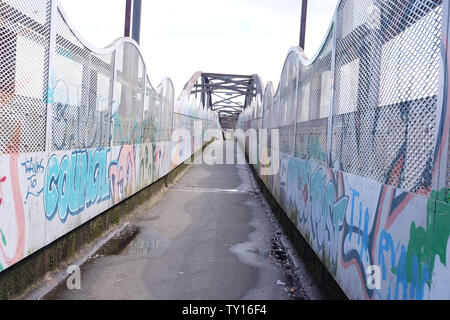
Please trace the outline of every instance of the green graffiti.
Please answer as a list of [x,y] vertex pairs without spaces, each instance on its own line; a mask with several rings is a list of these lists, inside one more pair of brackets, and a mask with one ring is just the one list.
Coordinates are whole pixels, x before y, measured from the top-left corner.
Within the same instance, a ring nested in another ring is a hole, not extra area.
[[442,188],[437,194],[437,200],[447,202],[445,203],[450,203],[450,189],[448,188]]
[[[6,238],[2,230],[0,228],[0,233],[2,240],[3,245],[5,246],[7,245]],[[4,270],[3,266],[0,262],[0,272]]]
[[[406,278],[408,282],[412,283],[414,267],[417,269],[418,262],[418,275],[423,276],[423,270],[426,264],[431,275],[434,268],[434,263],[436,255],[439,257],[441,262],[446,266],[446,257],[447,245],[450,234],[450,204],[439,201],[436,201],[439,195],[438,192],[433,191],[427,206],[427,215],[426,230],[422,227],[417,227],[413,221],[410,230],[410,238],[406,254]],[[430,285],[431,283],[431,277],[421,280],[426,281]],[[414,265],[416,262],[416,268]]]
[[325,152],[324,152],[321,144],[320,135],[316,133],[310,133],[308,134],[303,134],[301,137],[302,141],[301,146],[301,154],[309,159],[313,159],[321,161],[325,161],[326,160],[326,156]]
[[314,135],[313,137],[312,133],[309,137],[309,147],[311,151],[311,154],[312,158],[317,160],[324,161],[326,160],[326,156],[324,152],[320,143],[320,138],[318,135]]

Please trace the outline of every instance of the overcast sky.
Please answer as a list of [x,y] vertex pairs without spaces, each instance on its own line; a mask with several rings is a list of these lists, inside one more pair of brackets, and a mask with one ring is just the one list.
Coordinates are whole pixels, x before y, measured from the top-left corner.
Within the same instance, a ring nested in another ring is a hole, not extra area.
[[[285,58],[290,47],[298,45],[301,5],[301,0],[143,0],[141,38],[141,48],[152,84],[156,87],[162,78],[168,76],[173,80],[177,97],[184,85],[196,71],[223,73],[248,74],[258,73],[264,82],[273,81],[276,87],[279,80]],[[125,0],[60,0],[70,20],[84,38],[96,47],[104,47],[123,35]],[[311,57],[320,45],[331,21],[338,0],[309,0],[306,42],[306,54]]]

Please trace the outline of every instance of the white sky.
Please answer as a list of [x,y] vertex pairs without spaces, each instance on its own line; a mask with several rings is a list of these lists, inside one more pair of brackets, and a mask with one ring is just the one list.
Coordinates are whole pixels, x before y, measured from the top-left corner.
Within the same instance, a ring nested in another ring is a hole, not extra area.
[[[141,48],[152,85],[157,86],[163,77],[168,76],[173,80],[177,98],[185,84],[196,71],[220,73],[249,74],[259,73],[265,83],[270,80],[277,86],[285,59],[289,48],[298,44],[301,9],[301,0],[143,0],[141,35]],[[104,47],[123,35],[125,0],[60,0],[71,22],[82,36],[96,47]],[[332,18],[338,0],[309,0],[306,42],[306,54],[311,57],[321,44]]]

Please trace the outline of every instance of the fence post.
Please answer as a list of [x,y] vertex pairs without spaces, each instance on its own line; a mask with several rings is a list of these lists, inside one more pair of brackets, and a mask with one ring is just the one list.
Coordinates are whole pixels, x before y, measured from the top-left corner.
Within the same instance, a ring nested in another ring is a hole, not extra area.
[[[142,100],[141,98],[142,109],[140,117],[141,117],[141,121],[139,125],[138,123],[139,129],[139,136],[137,135],[136,136],[137,139],[139,137],[140,140],[135,142],[137,143],[135,144],[142,144],[144,141],[144,125],[145,107],[146,87],[146,73],[147,75],[145,64],[143,64],[142,82],[142,89],[141,94]],[[143,63],[143,59],[141,56],[142,62]]]
[[[438,195],[438,200],[446,202],[448,197],[448,184],[447,186],[448,173],[449,131],[448,124],[450,116],[448,97],[450,93],[449,80],[449,62],[450,64],[449,57],[450,26],[449,22],[450,16],[450,6],[449,1],[443,1],[443,7],[442,18],[441,55],[437,102],[436,118],[435,153],[435,157],[441,157],[438,159],[433,159],[434,164],[438,166],[438,168],[434,168],[435,174],[432,179],[432,190],[437,191]],[[445,190],[445,192],[440,191]]]
[[298,60],[298,64],[296,81],[295,92],[295,103],[294,107],[295,111],[294,116],[294,129],[293,136],[294,134],[293,143],[293,147],[292,154],[294,157],[298,155],[296,154],[297,146],[296,148],[297,134],[297,118],[298,98],[299,86],[300,70],[300,66],[301,62],[299,57]]
[[116,102],[117,104],[117,101],[115,101],[116,85],[117,73],[117,48],[113,51],[112,57],[113,75],[112,75],[110,91],[109,105],[110,123],[110,139],[109,144],[111,151],[114,144],[114,143],[115,121],[113,111],[114,113],[114,109],[113,107]]
[[[173,118],[175,105],[176,101],[175,94],[175,90],[172,83],[171,89],[172,87],[172,90],[169,103],[170,113],[171,116],[170,121],[170,128],[168,141],[171,142],[172,142],[173,127]],[[204,128],[201,129],[204,130]],[[203,142],[202,143],[203,145]]]
[[[282,88],[281,90],[282,84],[282,75],[281,75],[278,87],[277,94],[276,93],[278,102],[277,103],[277,108],[276,113],[277,111],[276,123],[276,127],[279,133],[278,149],[279,153],[284,151],[284,146],[280,144],[285,142],[284,141],[284,132],[280,133],[280,128],[282,124],[281,117],[282,116],[281,111],[281,94]],[[272,139],[271,135],[269,139]],[[272,148],[272,143],[271,145],[271,150]]]
[[338,9],[335,14],[333,18],[333,24],[332,28],[333,34],[332,57],[331,61],[330,90],[330,99],[328,120],[327,141],[327,157],[328,167],[332,167],[331,149],[332,145],[332,138],[333,116],[334,109],[335,91],[335,75],[336,55],[337,33],[337,17]]
[[46,121],[46,135],[45,152],[50,154],[52,147],[52,129],[53,109],[54,97],[55,75],[55,67],[56,45],[56,23],[58,7],[58,0],[51,0],[50,22],[49,43],[48,59],[47,80],[47,87],[46,100],[47,104]]

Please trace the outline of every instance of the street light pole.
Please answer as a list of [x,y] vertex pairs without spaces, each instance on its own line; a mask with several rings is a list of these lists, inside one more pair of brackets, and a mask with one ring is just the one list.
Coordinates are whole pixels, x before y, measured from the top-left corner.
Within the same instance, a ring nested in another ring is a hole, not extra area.
[[130,37],[131,35],[131,16],[132,4],[132,0],[126,0],[125,19],[124,37]]
[[305,36],[306,28],[307,12],[308,0],[302,0],[301,22],[300,30],[300,34],[299,47],[303,49],[304,51],[305,47]]
[[132,29],[132,38],[138,43],[140,43],[140,38],[141,18],[142,0],[133,0],[133,8]]

